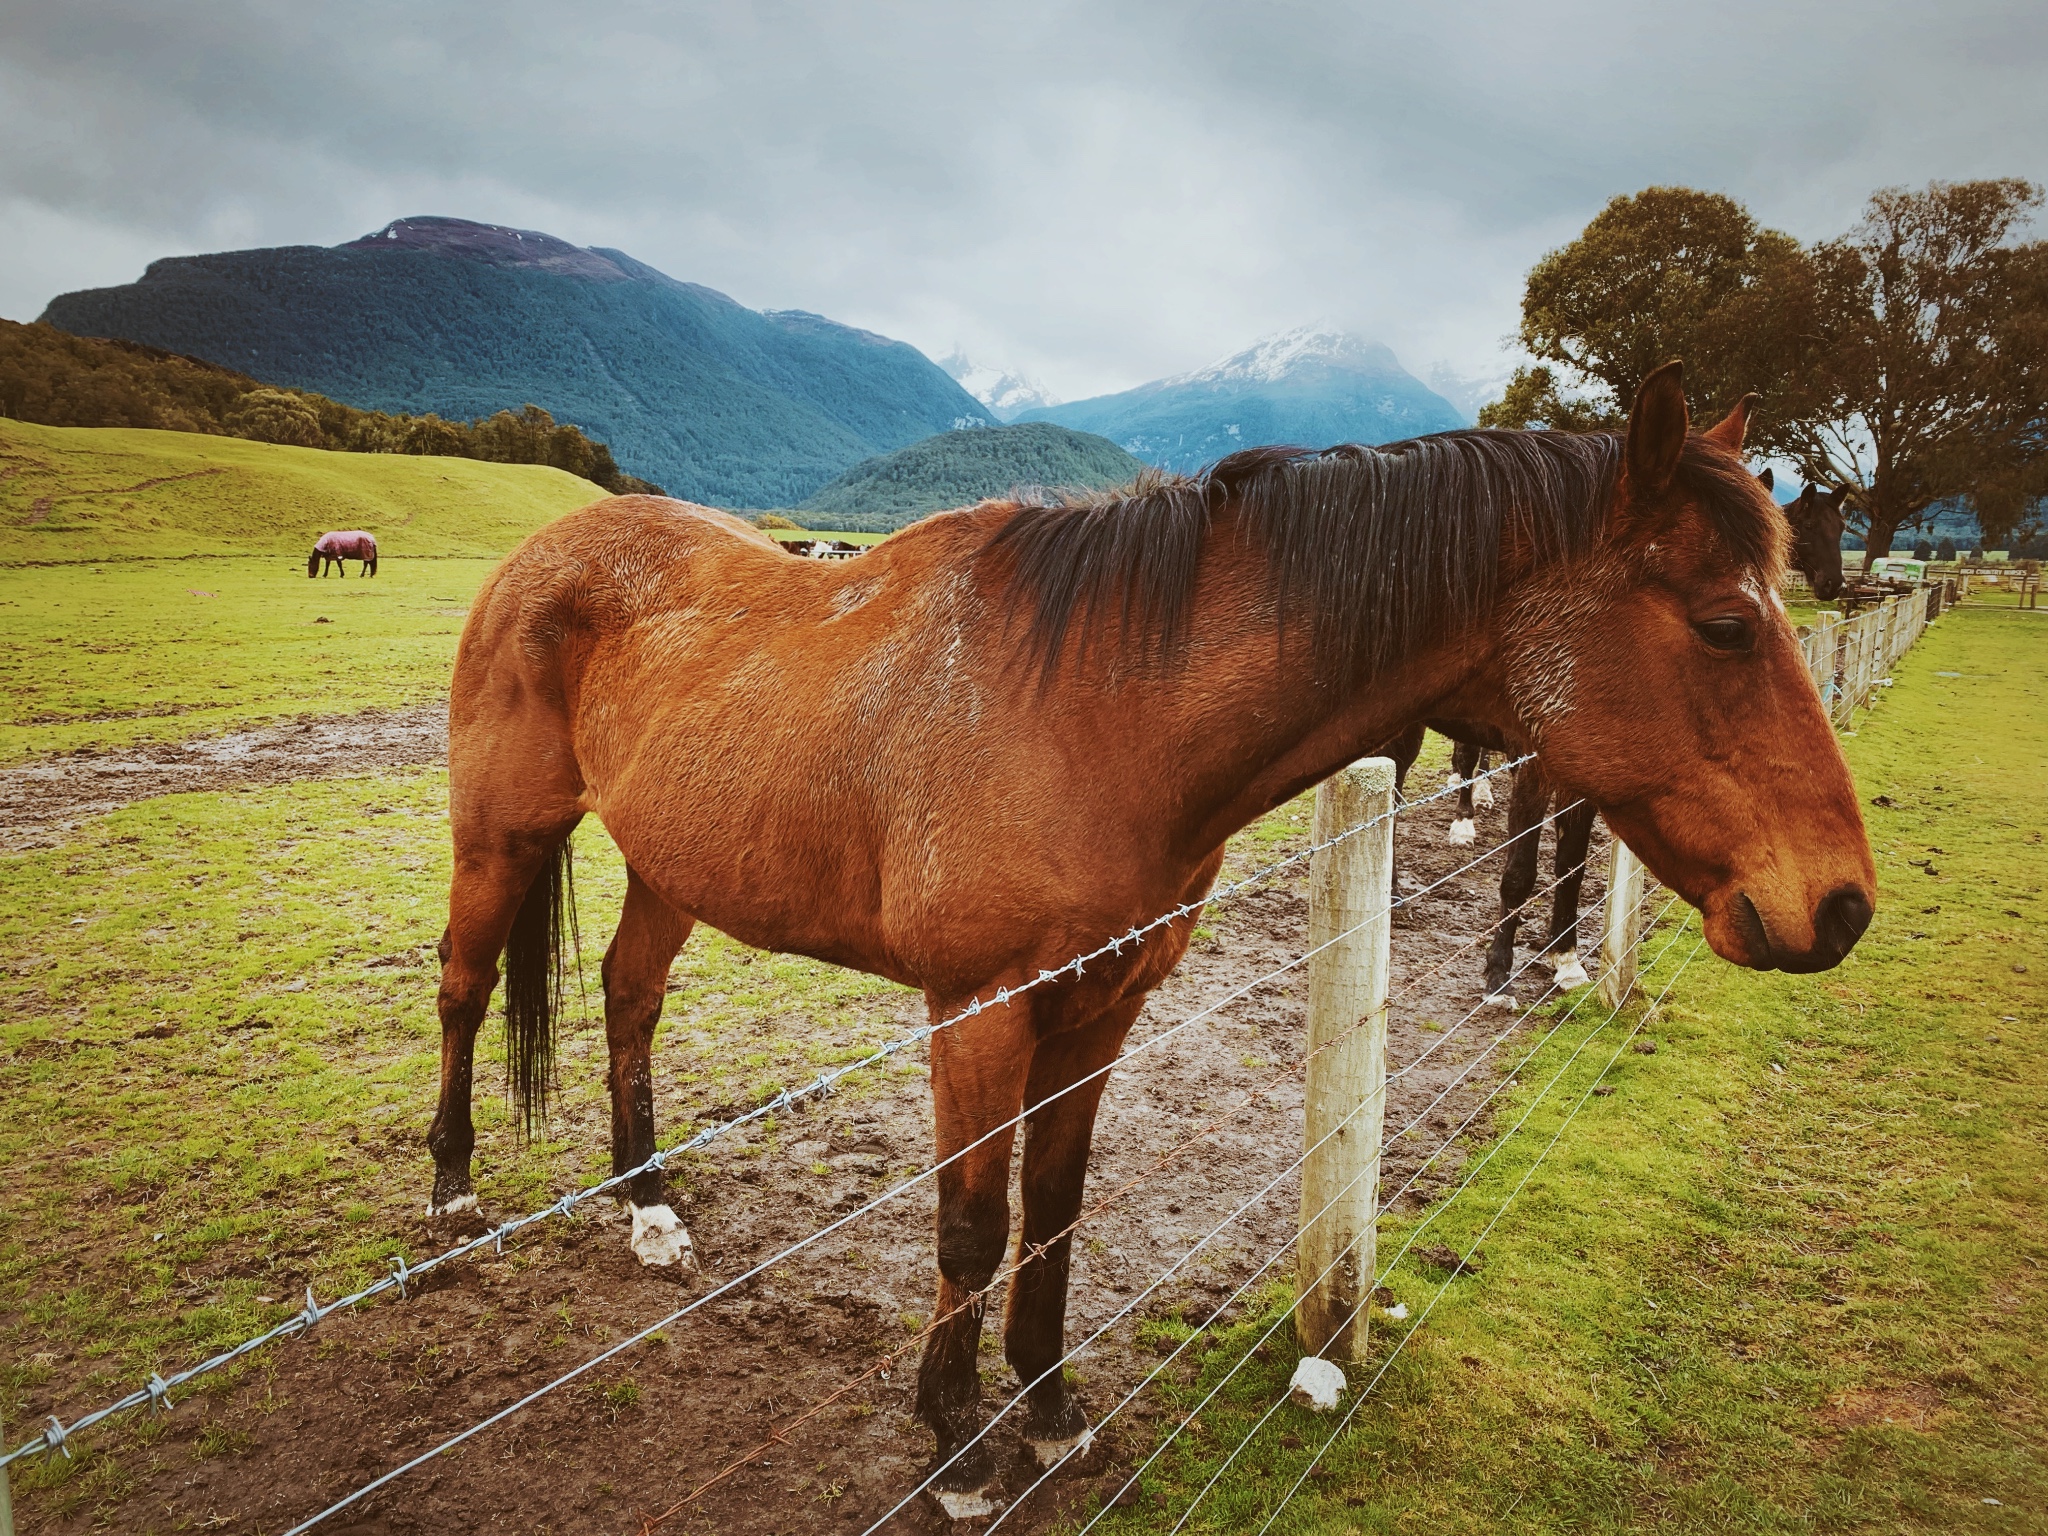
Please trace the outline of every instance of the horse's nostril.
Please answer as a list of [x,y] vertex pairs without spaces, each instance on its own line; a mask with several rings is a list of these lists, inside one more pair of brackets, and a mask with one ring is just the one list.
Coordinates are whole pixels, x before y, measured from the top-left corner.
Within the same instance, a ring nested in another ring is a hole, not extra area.
[[1837,959],[1847,954],[1867,929],[1873,914],[1872,905],[1867,895],[1857,886],[1845,886],[1828,893],[1816,908],[1814,923],[1817,943]]
[[1731,918],[1741,933],[1750,957],[1749,964],[1767,968],[1771,949],[1768,932],[1754,903],[1745,893],[1738,893],[1731,907]]

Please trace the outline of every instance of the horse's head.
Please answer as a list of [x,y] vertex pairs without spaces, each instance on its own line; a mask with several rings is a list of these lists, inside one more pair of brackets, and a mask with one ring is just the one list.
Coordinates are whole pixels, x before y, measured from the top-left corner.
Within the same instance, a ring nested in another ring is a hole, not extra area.
[[1557,563],[1519,585],[1499,630],[1512,706],[1556,782],[1592,800],[1657,877],[1702,910],[1707,939],[1723,958],[1758,969],[1821,970],[1837,964],[1862,934],[1874,909],[1874,867],[1851,778],[1777,593],[1787,540],[1785,521],[1741,459],[1747,400],[1706,433],[1691,432],[1680,365],[1672,362],[1647,378],[1634,404],[1622,472],[1597,546],[1584,558]]
[[317,544],[309,556],[307,571],[309,578],[316,578],[319,574],[321,563],[321,554]]
[[1840,544],[1844,523],[1843,508],[1848,492],[1846,487],[1827,493],[1809,483],[1796,500],[1783,509],[1793,533],[1792,565],[1806,575],[1818,599],[1833,600],[1841,594],[1844,584]]

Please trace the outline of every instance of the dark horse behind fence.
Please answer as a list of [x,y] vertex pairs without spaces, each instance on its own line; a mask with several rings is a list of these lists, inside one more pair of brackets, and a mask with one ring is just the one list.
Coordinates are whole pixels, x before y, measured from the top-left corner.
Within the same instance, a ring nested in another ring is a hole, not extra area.
[[376,575],[378,560],[376,541],[371,534],[358,530],[326,532],[315,542],[308,561],[308,578],[325,575],[330,563],[338,575],[345,576],[344,560],[353,559],[362,561],[361,575],[368,577]]
[[[449,710],[453,878],[438,1003],[444,1034],[431,1211],[472,1207],[472,1049],[505,956],[510,1080],[528,1123],[545,1109],[561,973],[568,838],[583,815],[599,815],[629,866],[623,913],[603,964],[615,1170],[637,1167],[655,1151],[650,1051],[670,963],[698,921],[751,945],[859,968],[923,990],[934,1020],[981,1000],[978,1014],[930,1038],[939,1176],[938,1298],[916,1398],[947,1465],[936,1487],[955,1511],[974,1510],[995,1463],[977,1432],[983,1298],[1009,1244],[1011,1123],[1025,1106],[1021,1227],[1003,1328],[1007,1357],[1029,1389],[1024,1433],[1045,1453],[1085,1434],[1086,1418],[1060,1371],[1070,1250],[1104,1075],[1148,995],[1181,959],[1197,917],[1001,1004],[994,996],[1210,889],[1231,834],[1423,717],[1474,720],[1542,759],[1560,792],[1589,799],[1662,881],[1700,908],[1714,950],[1741,965],[1811,972],[1839,963],[1870,921],[1876,881],[1854,788],[1775,593],[1786,527],[1741,460],[1742,414],[1693,434],[1676,364],[1650,375],[1625,434],[1461,431],[1390,447],[1244,451],[1194,479],[1155,479],[1126,493],[1044,505],[992,503],[928,518],[847,565],[796,560],[736,517],[652,497],[608,499],[540,530],[502,563],[475,601],[460,643]],[[690,1244],[652,1169],[628,1183],[634,1249],[649,1263],[685,1258]]]

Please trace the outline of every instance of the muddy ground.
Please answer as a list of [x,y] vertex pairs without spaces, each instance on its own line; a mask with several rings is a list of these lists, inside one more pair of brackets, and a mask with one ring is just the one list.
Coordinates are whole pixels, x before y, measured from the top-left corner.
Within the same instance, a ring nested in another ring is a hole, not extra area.
[[0,769],[0,846],[18,850],[55,846],[83,820],[140,800],[171,793],[232,790],[443,761],[446,751],[446,704],[437,703],[404,710],[371,710],[340,716],[309,715],[267,726],[175,743],[140,744],[120,751],[58,755]]
[[[704,1264],[699,1274],[644,1270],[628,1254],[624,1217],[600,1204],[521,1239],[500,1256],[453,1266],[411,1297],[328,1320],[225,1390],[197,1395],[151,1429],[103,1432],[125,1475],[101,1498],[58,1515],[39,1497],[17,1502],[23,1530],[284,1529],[878,1195],[930,1158],[932,1116],[917,1083],[860,1104],[836,1099],[789,1115],[771,1132],[717,1142],[671,1183]],[[332,1532],[633,1531],[910,1338],[932,1305],[934,1196],[926,1183],[409,1476],[321,1526]],[[1295,1073],[1252,1103],[1247,1094],[1302,1057],[1306,971],[1298,967],[1133,1058],[1114,1075],[1096,1131],[1090,1202],[1138,1177],[1211,1120],[1224,1123],[1087,1224],[1077,1238],[1068,1341],[1088,1336],[1300,1153],[1301,1089]],[[1382,1191],[1393,1195],[1493,1087],[1525,1035],[1502,1011],[1480,1009],[1478,942],[1495,912],[1498,859],[1447,880],[1395,915],[1391,1066],[1429,1059],[1396,1079],[1389,1094],[1388,1131],[1416,1122],[1386,1153]],[[920,1481],[933,1443],[909,1414],[913,1369],[906,1357],[686,1506],[664,1530],[751,1533],[864,1530]],[[429,759],[437,713],[368,719],[364,733],[327,721],[127,755],[111,773],[85,757],[13,772],[8,794],[49,827],[93,813],[140,786],[199,788]],[[1082,1402],[1097,1419],[1159,1361],[1133,1334],[1144,1317],[1206,1318],[1294,1234],[1299,1188],[1290,1176],[1076,1361]],[[1297,875],[1210,909],[1203,938],[1132,1031],[1133,1047],[1299,954],[1305,945],[1306,883]],[[1115,1488],[1158,1429],[1150,1393],[1112,1423],[1091,1454],[1007,1522],[1028,1532]],[[1475,853],[1446,846],[1449,804],[1436,801],[1403,818],[1398,857],[1409,881],[1433,885]],[[1418,1203],[1456,1178],[1463,1154],[1456,1146],[1420,1175],[1404,1203]],[[37,1397],[71,1408],[87,1362],[62,1359]],[[416,1220],[408,1251],[427,1254],[481,1227]],[[1006,1424],[991,1436],[1015,1490],[1030,1482],[1025,1448]],[[988,1403],[1007,1402],[1017,1385],[990,1338],[983,1359]],[[892,1531],[941,1531],[949,1525],[921,1500],[891,1522]],[[608,1135],[594,1107],[565,1133],[599,1149]],[[1502,835],[1503,807],[1481,815],[1480,851]],[[1585,910],[1601,895],[1597,872],[1587,879]]]

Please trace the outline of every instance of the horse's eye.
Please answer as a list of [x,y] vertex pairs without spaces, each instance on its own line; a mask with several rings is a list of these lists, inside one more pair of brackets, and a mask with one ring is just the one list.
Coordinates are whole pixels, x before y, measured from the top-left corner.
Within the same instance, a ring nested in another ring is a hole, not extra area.
[[1750,624],[1745,619],[1729,617],[1705,620],[1695,624],[1694,629],[1708,645],[1717,650],[1734,653],[1745,652],[1751,648],[1753,638]]

